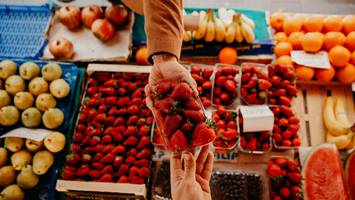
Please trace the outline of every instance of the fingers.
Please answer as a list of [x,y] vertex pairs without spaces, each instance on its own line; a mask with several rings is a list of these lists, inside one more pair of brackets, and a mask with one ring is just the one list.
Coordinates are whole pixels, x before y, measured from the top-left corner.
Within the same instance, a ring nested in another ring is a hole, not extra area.
[[184,165],[184,179],[187,180],[195,180],[196,165],[195,162],[194,158],[192,153],[188,152],[184,152],[182,156],[183,157]]
[[172,154],[171,158],[170,159],[170,172],[173,179],[177,179],[176,178],[182,170],[181,154]]
[[198,157],[196,161],[196,172],[197,174],[201,174],[204,168],[205,163],[208,156],[209,148],[208,144],[207,146],[204,146],[200,152]]
[[204,192],[210,193],[210,188],[209,181],[207,181],[200,176],[198,174],[196,177],[196,181],[200,184],[201,188]]
[[204,164],[204,168],[202,172],[202,178],[203,178],[208,181],[209,181],[212,173],[213,167],[213,153],[210,151],[209,150],[207,157],[207,158]]

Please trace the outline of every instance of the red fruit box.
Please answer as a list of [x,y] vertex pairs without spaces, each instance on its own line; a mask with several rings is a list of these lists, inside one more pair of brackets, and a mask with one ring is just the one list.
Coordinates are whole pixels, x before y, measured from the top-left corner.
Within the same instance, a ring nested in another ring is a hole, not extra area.
[[267,69],[266,65],[255,63],[242,63],[241,67],[242,73],[241,78],[240,97],[243,103],[247,105],[257,105],[266,104],[267,102],[267,97],[268,91],[271,86],[267,73]]
[[216,64],[216,66],[215,71],[213,75],[212,102],[214,106],[221,105],[225,106],[228,108],[236,108],[238,101],[240,82],[241,71],[239,66],[234,65],[222,64]]
[[274,113],[274,117],[273,138],[273,146],[277,149],[281,150],[298,149],[301,144],[301,140],[300,136],[301,130],[300,119],[293,110],[292,108],[284,105],[279,106],[270,106],[271,111]]
[[192,63],[189,67],[190,72],[194,80],[196,81],[197,85],[197,89],[199,93],[199,96],[204,107],[206,108],[212,105],[211,101],[212,91],[212,74],[213,76],[215,66],[211,65],[197,64]]
[[217,110],[212,111],[212,120],[216,122],[216,136],[217,136],[213,144],[214,147],[216,152],[221,153],[229,152],[235,149],[235,146],[236,148],[239,137],[239,127],[237,124],[237,112],[234,110],[228,110],[224,107],[220,105],[220,106],[217,107]]

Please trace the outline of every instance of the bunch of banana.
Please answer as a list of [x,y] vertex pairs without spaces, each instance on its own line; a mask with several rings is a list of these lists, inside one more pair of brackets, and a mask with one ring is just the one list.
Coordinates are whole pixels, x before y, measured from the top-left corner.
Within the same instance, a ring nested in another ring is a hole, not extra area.
[[[193,32],[189,31],[184,30],[183,33],[183,40],[184,42],[188,42],[192,40],[192,33]],[[185,17],[186,13],[186,12],[183,8],[183,14]],[[199,14],[195,11],[194,11],[196,16],[197,13],[197,15]]]
[[[208,17],[205,11],[200,11],[199,16],[199,23],[198,28],[197,30],[193,32],[193,35],[192,33],[194,39],[198,40],[204,38],[204,37],[206,33],[207,27]],[[195,14],[193,13],[192,13],[193,15]]]
[[355,133],[351,131],[351,124],[346,116],[345,107],[343,100],[337,97],[335,104],[333,98],[329,96],[326,99],[323,108],[323,117],[324,123],[328,131],[326,135],[326,142],[335,143],[338,149],[347,149],[355,147]]

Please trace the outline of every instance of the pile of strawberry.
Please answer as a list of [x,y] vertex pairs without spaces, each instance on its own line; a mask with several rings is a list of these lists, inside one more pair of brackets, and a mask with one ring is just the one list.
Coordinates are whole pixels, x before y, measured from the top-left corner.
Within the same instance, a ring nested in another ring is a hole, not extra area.
[[247,104],[256,104],[258,105],[266,103],[267,96],[267,92],[272,85],[269,80],[268,76],[264,73],[256,66],[252,64],[243,64],[242,67],[241,87],[240,92],[243,101]]
[[165,142],[167,148],[174,151],[182,151],[207,144],[213,141],[216,137],[213,129],[209,127],[209,124],[203,111],[203,106],[195,95],[190,85],[185,82],[174,82],[167,80],[160,82],[151,88],[150,89],[150,96],[154,103],[155,114],[154,112],[156,122]]
[[302,185],[301,180],[302,182],[302,177],[300,171],[299,163],[283,157],[277,157],[279,158],[274,158],[269,161],[267,170],[268,174],[271,179],[271,191],[270,195],[272,200],[279,200],[286,199],[295,200],[299,200],[303,199]]
[[238,85],[236,77],[237,74],[239,74],[239,68],[238,68],[234,66],[219,66],[215,73],[214,87],[213,92],[213,103],[216,105],[221,105],[228,106],[232,104],[234,102],[238,95]]
[[206,108],[210,106],[211,106],[211,92],[212,88],[211,77],[213,73],[213,67],[207,67],[207,66],[202,68],[202,67],[194,65],[195,66],[191,66],[191,74],[194,80],[196,81],[197,85],[197,89],[199,93],[199,96],[204,107]]
[[300,146],[301,142],[301,141],[298,135],[298,132],[300,128],[300,121],[299,119],[294,113],[290,107],[283,105],[279,106],[271,107],[271,111],[274,113],[274,117],[273,136],[274,144],[278,147],[296,147]]
[[236,145],[238,138],[239,134],[237,128],[236,119],[237,113],[235,112],[229,111],[228,112],[224,106],[220,105],[221,106],[217,106],[217,110],[213,112],[212,113],[212,120],[216,122],[216,131],[217,137],[213,143],[214,146],[216,147],[228,149],[232,148]]
[[70,148],[70,153],[66,157],[66,162],[60,177],[66,180],[74,180],[144,184],[150,174],[150,168],[151,156],[153,152],[150,140],[150,132],[153,121],[153,117],[151,112],[146,106],[145,102],[144,87],[147,83],[148,79],[148,74],[142,73],[127,73],[119,72],[115,73],[103,72],[95,72],[88,80],[88,85],[85,100],[80,112],[78,121]]
[[295,85],[296,77],[295,70],[293,66],[285,65],[269,65],[268,68],[268,73],[270,81],[272,85],[268,92],[268,101],[270,105],[280,105],[291,106],[291,102],[292,98],[296,96],[297,92],[297,89]]

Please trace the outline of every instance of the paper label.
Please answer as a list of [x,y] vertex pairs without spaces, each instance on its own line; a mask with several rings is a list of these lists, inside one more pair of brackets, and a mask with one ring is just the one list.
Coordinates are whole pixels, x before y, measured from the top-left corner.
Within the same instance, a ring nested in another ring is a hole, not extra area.
[[251,132],[266,131],[270,131],[273,129],[274,121],[274,115],[270,109],[267,105],[256,105],[254,106],[240,106],[239,108],[241,112],[241,114],[243,118],[243,132]]
[[323,51],[322,51],[315,53],[307,53],[304,51],[291,51],[291,55],[292,61],[300,65],[302,65],[313,68],[325,69],[329,69],[331,66],[329,62],[329,60],[327,52]]
[[44,140],[45,137],[53,131],[45,129],[38,129],[20,128],[16,128],[18,129],[14,129],[1,136],[0,137],[0,138],[11,137],[16,137],[30,139],[40,142],[40,141]]

